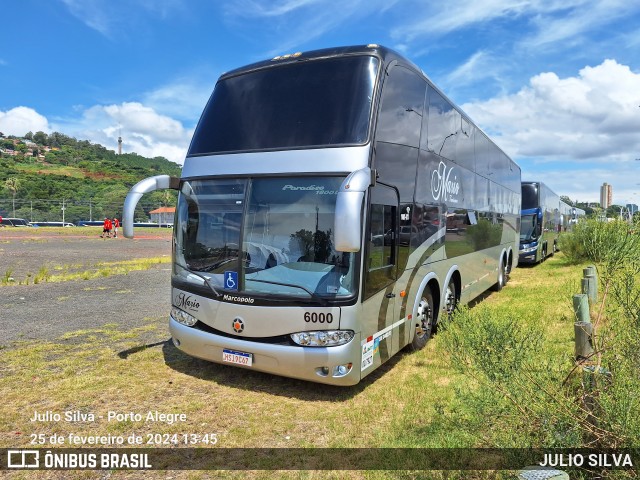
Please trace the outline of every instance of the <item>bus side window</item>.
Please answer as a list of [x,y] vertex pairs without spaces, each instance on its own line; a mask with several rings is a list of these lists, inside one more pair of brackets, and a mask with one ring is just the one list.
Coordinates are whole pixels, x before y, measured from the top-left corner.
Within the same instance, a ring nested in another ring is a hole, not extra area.
[[461,116],[445,98],[432,88],[429,88],[428,93],[429,104],[428,111],[428,140],[427,149],[443,157],[456,161],[456,150],[457,136],[461,134],[462,124]]
[[383,87],[383,97],[379,113],[376,137],[376,141],[385,142],[415,147],[419,146],[425,94],[427,83],[415,73],[404,67],[397,66],[391,69]]
[[398,195],[397,190],[379,183],[371,191],[371,201],[369,215],[369,232],[366,256],[366,263],[367,269],[365,287],[365,297],[369,297],[387,286],[395,280],[397,267],[398,223]]

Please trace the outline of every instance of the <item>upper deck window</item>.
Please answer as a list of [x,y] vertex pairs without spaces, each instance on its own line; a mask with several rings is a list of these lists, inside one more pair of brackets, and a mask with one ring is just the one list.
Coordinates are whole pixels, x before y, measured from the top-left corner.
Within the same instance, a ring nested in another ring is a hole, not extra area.
[[539,203],[538,188],[537,184],[531,183],[533,184],[522,184],[522,210],[528,209],[540,207]]
[[221,80],[217,84],[196,129],[188,155],[196,155],[223,152],[295,148],[316,146],[365,144],[368,140],[374,88],[378,71],[378,59],[370,56],[345,57],[303,61],[250,72]]

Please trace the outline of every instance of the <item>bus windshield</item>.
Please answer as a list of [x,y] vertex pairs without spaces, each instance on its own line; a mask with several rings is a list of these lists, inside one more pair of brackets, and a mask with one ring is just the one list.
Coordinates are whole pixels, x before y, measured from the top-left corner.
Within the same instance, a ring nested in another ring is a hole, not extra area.
[[195,131],[188,155],[199,155],[223,152],[295,148],[316,146],[365,144],[368,140],[374,89],[379,63],[377,58],[369,56],[351,56],[285,64],[253,71],[223,79],[218,82]]
[[538,185],[533,183],[529,184],[524,184],[523,182],[521,189],[522,193],[521,208],[524,210],[533,208],[537,208],[539,205],[539,196]]
[[261,177],[250,179],[213,179],[184,181],[179,195],[175,228],[176,241],[175,256],[176,268],[173,274],[183,281],[205,282],[218,294],[236,292],[251,295],[272,295],[289,298],[312,300],[344,299],[355,294],[354,268],[355,254],[336,252],[333,241],[334,210],[337,192],[343,179],[336,177],[285,177],[269,178]]
[[529,242],[538,239],[537,214],[530,214],[528,215],[522,215],[521,219],[520,242]]

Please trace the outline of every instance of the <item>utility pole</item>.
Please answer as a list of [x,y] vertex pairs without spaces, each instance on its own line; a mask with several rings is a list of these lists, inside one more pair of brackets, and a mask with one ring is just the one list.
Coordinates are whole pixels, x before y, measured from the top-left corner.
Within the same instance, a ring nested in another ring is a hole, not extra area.
[[62,224],[64,228],[65,222],[65,199],[63,199],[62,204],[62,209],[61,207],[62,213]]

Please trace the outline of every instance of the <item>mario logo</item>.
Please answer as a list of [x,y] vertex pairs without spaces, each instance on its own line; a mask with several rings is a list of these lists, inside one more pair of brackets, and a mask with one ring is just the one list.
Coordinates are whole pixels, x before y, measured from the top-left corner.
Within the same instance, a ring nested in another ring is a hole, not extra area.
[[244,322],[239,318],[235,318],[232,324],[233,328],[233,330],[237,333],[242,333],[244,329]]

